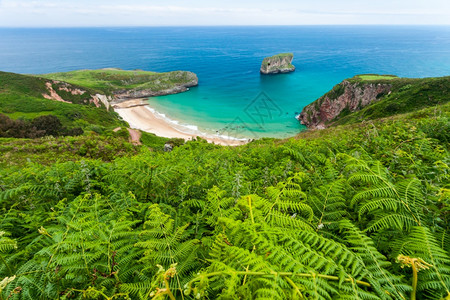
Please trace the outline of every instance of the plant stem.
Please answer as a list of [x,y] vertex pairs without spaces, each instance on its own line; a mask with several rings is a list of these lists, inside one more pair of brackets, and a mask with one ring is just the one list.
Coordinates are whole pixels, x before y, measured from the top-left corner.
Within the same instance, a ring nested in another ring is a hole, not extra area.
[[165,278],[164,281],[164,283],[166,288],[166,292],[171,300],[176,300],[176,299],[170,290],[170,287],[168,282]]
[[[208,274],[204,274],[203,276],[210,277],[219,276],[225,274],[247,275],[252,276],[277,276],[288,277],[292,276],[301,277],[312,277],[316,276],[325,279],[338,281],[341,279],[337,276],[320,274],[304,273],[282,272],[277,272],[273,271],[269,272],[255,272],[249,271],[251,272],[243,271],[224,271],[220,272],[213,272]],[[357,284],[362,286],[371,287],[371,284],[367,282],[358,280],[352,280]],[[191,284],[196,281],[200,280],[200,276],[194,279],[189,283]],[[347,278],[343,280],[351,283],[352,279],[351,278]]]
[[7,263],[5,259],[0,255],[0,258],[2,262],[3,262],[7,269],[8,269],[9,273],[10,276],[14,275],[11,268],[10,267]]
[[254,221],[254,218],[252,208],[251,200],[251,196],[247,196],[249,207],[250,215],[252,223],[252,224],[256,223]]
[[301,292],[295,283],[288,277],[285,278],[288,283],[292,286],[298,295],[299,295],[300,299],[304,299],[304,298]]
[[418,272],[416,267],[414,263],[412,264],[413,276],[412,285],[411,300],[416,300],[416,294],[418,279]]

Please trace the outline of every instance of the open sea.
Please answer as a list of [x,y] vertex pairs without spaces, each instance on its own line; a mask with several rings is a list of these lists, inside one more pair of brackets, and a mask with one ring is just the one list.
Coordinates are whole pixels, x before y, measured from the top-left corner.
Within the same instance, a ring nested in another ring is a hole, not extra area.
[[[392,74],[404,77],[430,77],[450,75],[450,26],[260,26],[250,27],[164,27],[128,28],[0,29],[0,71],[34,74],[112,67],[130,70],[137,69],[162,72],[174,70],[185,70],[195,72],[199,78],[199,86],[185,93],[149,99],[150,106],[167,118],[191,130],[250,138],[292,136],[304,129],[295,118],[302,108],[322,95],[343,79],[366,73]],[[283,52],[294,52],[294,64],[297,69],[294,73],[264,76],[259,74],[262,58]]]

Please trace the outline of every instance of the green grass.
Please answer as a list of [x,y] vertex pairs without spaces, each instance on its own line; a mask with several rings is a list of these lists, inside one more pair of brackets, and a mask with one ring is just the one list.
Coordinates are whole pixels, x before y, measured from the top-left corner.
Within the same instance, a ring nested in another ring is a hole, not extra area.
[[182,71],[176,71],[164,73],[158,73],[138,70],[134,71],[130,71],[114,69],[101,69],[99,70],[82,70],[59,73],[45,74],[39,76],[54,80],[59,80],[71,83],[77,85],[90,88],[100,93],[108,95],[120,90],[140,90],[149,89],[155,91],[169,89],[179,85],[184,85],[196,78],[194,73]]
[[103,108],[99,108],[92,106],[65,103],[36,97],[21,95],[14,93],[8,93],[6,94],[0,94],[0,113],[5,114],[14,119],[22,118],[30,120],[38,116],[51,114],[59,117],[63,125],[71,127],[73,123],[81,120],[91,124],[95,124],[108,127],[119,126],[125,124],[119,120],[118,115],[112,111],[107,111]]
[[144,132],[140,132],[142,133],[141,138],[140,140],[142,144],[156,151],[162,151],[164,148],[165,143],[169,141],[169,138],[161,137],[155,135],[155,134]]
[[282,58],[287,57],[292,57],[294,56],[293,53],[282,53],[278,54],[271,57],[278,57]]
[[381,80],[390,80],[400,78],[394,75],[386,75],[368,74],[363,74],[365,75],[360,75],[354,76],[364,81]]
[[[268,65],[269,61],[275,60],[276,59],[280,59],[288,57],[289,58],[293,58],[293,53],[282,53],[273,56],[264,58],[263,63],[263,65]],[[291,64],[289,64],[288,67],[293,67],[293,65]]]

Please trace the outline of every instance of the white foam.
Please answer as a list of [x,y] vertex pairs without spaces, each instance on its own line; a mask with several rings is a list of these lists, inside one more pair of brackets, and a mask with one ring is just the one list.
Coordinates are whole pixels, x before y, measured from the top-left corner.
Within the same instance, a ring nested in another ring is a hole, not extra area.
[[147,105],[148,106],[143,106],[148,109],[156,118],[161,119],[168,123],[174,128],[182,133],[194,135],[201,137],[208,138],[218,138],[226,140],[235,141],[248,141],[248,138],[238,138],[226,135],[207,133],[199,130],[198,126],[190,124],[184,124],[180,123],[180,121],[169,118],[166,114],[158,112],[153,108]]

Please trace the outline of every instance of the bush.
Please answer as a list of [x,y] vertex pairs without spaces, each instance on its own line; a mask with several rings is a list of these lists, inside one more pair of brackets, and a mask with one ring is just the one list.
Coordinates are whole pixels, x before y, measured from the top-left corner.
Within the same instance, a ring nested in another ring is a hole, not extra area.
[[49,135],[58,136],[61,132],[63,128],[62,124],[58,117],[57,117],[53,115],[45,115],[35,118],[31,123],[31,125],[37,129],[39,131],[44,131],[45,135]]
[[68,129],[62,126],[62,124],[58,117],[51,115],[39,116],[31,121],[19,119],[14,120],[5,115],[0,114],[0,137],[25,138],[39,138],[45,136],[75,136],[84,134],[82,128],[78,127]]

